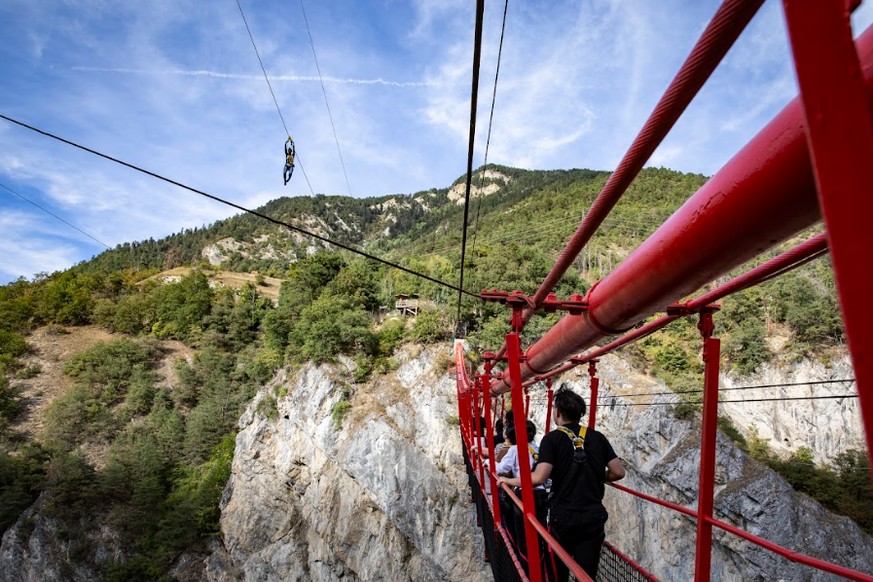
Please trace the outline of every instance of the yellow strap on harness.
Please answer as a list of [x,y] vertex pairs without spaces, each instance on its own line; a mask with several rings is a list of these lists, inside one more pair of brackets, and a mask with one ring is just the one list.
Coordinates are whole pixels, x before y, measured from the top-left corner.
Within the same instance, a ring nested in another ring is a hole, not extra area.
[[575,449],[582,449],[584,446],[584,440],[587,433],[587,427],[581,427],[579,435],[576,435],[573,431],[569,429],[564,426],[560,426],[556,429],[566,434],[570,438],[573,443]]

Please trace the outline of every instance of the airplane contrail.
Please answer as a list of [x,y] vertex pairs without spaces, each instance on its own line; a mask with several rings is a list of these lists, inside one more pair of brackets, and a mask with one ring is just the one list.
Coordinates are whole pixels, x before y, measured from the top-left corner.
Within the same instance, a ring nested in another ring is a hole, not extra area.
[[[76,71],[114,73],[131,74],[170,75],[204,77],[241,80],[260,80],[262,76],[220,72],[205,70],[158,70],[115,68],[87,67],[72,67]],[[375,79],[363,79],[328,77],[321,77],[322,81],[330,83],[360,85],[378,85],[398,87],[427,87],[434,85],[429,82],[406,82],[392,81],[379,78]],[[285,75],[270,76],[270,81],[305,82],[317,82],[320,78],[313,76]]]

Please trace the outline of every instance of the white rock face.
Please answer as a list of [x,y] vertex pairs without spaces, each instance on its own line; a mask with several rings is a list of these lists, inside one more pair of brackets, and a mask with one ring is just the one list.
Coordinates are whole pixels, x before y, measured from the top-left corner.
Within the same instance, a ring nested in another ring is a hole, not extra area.
[[[406,355],[398,372],[380,378],[368,395],[360,392],[351,398],[352,407],[339,429],[335,426],[331,410],[343,397],[342,370],[307,366],[289,377],[282,376],[259,394],[241,420],[231,478],[222,503],[223,548],[212,555],[207,570],[209,580],[482,580],[490,578],[466,487],[458,430],[446,421],[457,414],[453,382],[447,378],[437,380],[430,368],[434,355],[426,353],[418,360]],[[278,416],[272,420],[258,413],[258,404],[274,390],[279,391]]]
[[201,256],[214,266],[219,266],[234,252],[240,252],[244,256],[248,256],[246,249],[250,246],[245,243],[238,241],[231,237],[227,237],[219,240],[213,244],[205,246],[201,252]]
[[[737,378],[723,377],[722,384],[726,388],[768,385],[772,387],[726,391],[721,394],[725,400],[751,400],[781,398],[829,397],[819,399],[732,403],[727,401],[720,405],[720,411],[730,415],[735,425],[748,437],[756,430],[759,437],[767,440],[774,451],[786,456],[803,446],[811,449],[816,462],[830,463],[838,455],[848,449],[866,450],[866,445],[858,398],[830,398],[834,396],[857,394],[857,384],[853,382],[815,384],[819,381],[854,379],[854,374],[849,356],[844,356],[829,366],[804,360],[785,370],[767,364],[755,378]],[[771,386],[779,384],[798,384],[793,386]]]
[[[471,198],[485,197],[500,191],[501,186],[495,182],[499,180],[505,184],[511,181],[510,177],[496,170],[488,170],[486,171],[477,173],[473,178],[470,191]],[[463,206],[466,194],[466,183],[460,183],[450,188],[447,199]],[[481,188],[477,185],[481,179],[493,180],[492,182]]]

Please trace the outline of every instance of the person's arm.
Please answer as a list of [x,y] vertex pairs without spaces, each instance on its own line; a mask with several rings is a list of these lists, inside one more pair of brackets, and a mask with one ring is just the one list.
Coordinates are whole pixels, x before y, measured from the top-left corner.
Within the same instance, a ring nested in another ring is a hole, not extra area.
[[606,482],[612,482],[620,480],[625,477],[626,473],[625,469],[620,459],[617,457],[608,462],[606,472]]
[[[539,462],[536,467],[531,476],[533,486],[537,486],[543,484],[549,477],[553,467],[551,464],[543,462]],[[516,478],[512,477],[500,477],[498,480],[498,485],[505,483],[513,487],[521,487],[521,482],[520,477]]]

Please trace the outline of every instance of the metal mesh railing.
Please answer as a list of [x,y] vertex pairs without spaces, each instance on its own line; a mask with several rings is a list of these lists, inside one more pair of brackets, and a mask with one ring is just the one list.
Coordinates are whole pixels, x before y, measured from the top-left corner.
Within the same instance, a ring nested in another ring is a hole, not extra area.
[[476,507],[477,523],[482,529],[485,551],[485,559],[489,561],[495,581],[518,582],[525,581],[528,579],[522,576],[521,569],[514,552],[508,546],[499,531],[495,529],[494,520],[487,496],[481,488],[470,463],[465,449],[464,457],[471,493],[472,501]]
[[628,558],[614,547],[608,543],[604,543],[601,549],[601,556],[598,571],[597,582],[654,582],[656,579],[642,570]]

